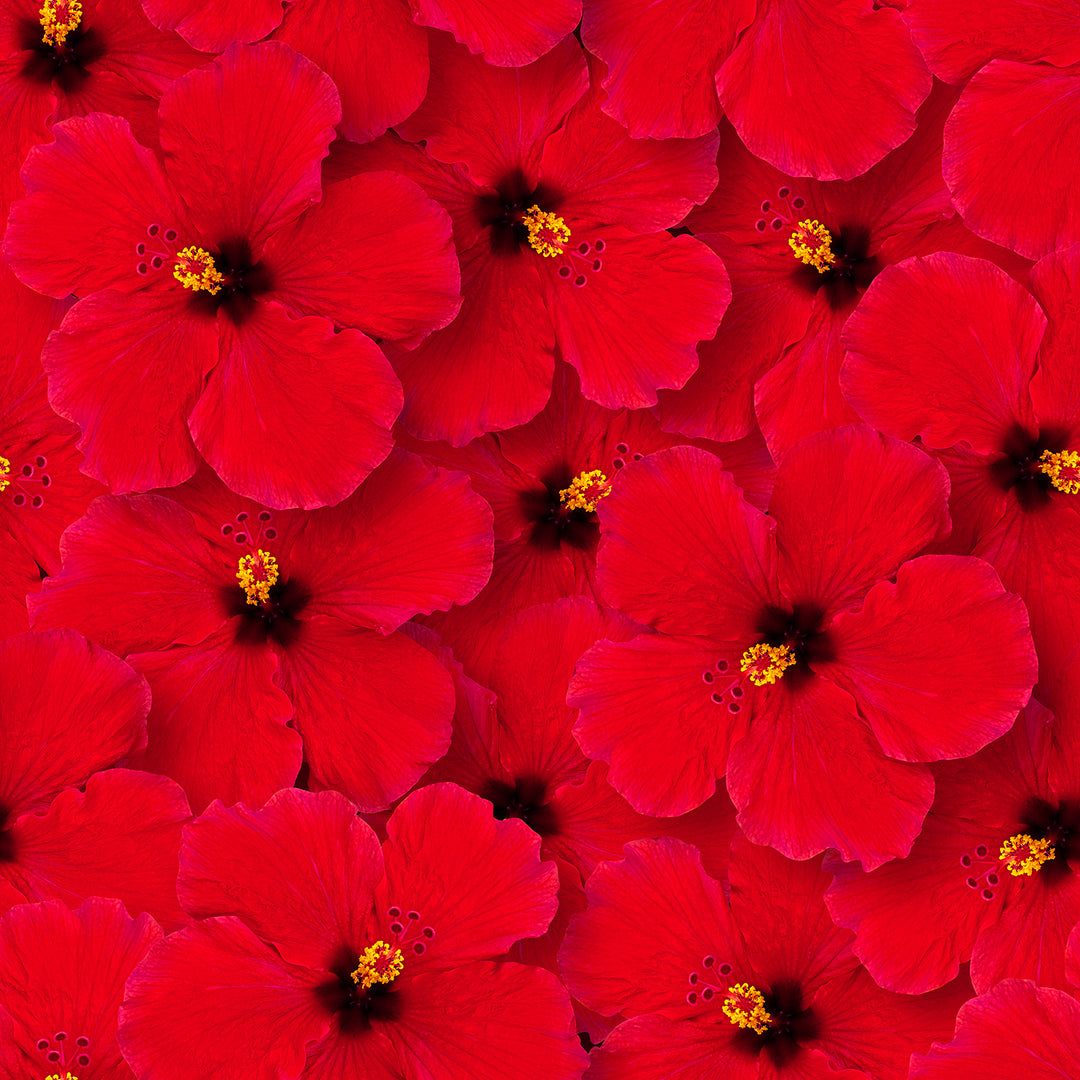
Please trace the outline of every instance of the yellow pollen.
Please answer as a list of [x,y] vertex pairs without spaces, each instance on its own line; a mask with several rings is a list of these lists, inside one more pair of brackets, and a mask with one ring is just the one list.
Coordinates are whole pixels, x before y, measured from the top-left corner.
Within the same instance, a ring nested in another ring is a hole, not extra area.
[[1068,494],[1080,494],[1080,453],[1068,450],[1055,453],[1044,449],[1039,459],[1039,470],[1049,477],[1054,488]]
[[59,1074],[51,1074],[44,1080],[79,1080],[76,1076],[69,1071],[66,1071],[62,1076]]
[[277,583],[279,576],[278,564],[274,556],[260,549],[258,551],[240,558],[236,577],[241,587],[245,591],[248,605],[257,606],[268,601],[270,588]]
[[1027,834],[1018,834],[1011,837],[1002,845],[999,858],[1006,863],[1007,868],[1013,876],[1030,876],[1040,869],[1044,863],[1056,858],[1056,852],[1050,840],[1045,838],[1036,840]]
[[764,686],[776,682],[788,668],[796,664],[796,658],[788,645],[773,646],[760,642],[745,651],[740,661],[740,670],[748,674],[751,682],[758,686]]
[[178,253],[177,262],[174,267],[174,276],[184,287],[197,291],[204,290],[215,296],[224,282],[224,277],[218,270],[210,253],[199,247],[189,246]]
[[10,484],[11,462],[6,458],[0,455],[0,492],[4,491]]
[[533,205],[524,214],[523,221],[528,231],[528,242],[537,253],[544,257],[554,257],[563,253],[564,245],[570,240],[571,232],[563,218],[552,213],[541,210],[537,205]]
[[400,975],[404,967],[404,957],[400,949],[393,948],[385,941],[377,940],[360,955],[357,969],[350,973],[350,977],[360,988],[365,990],[376,984],[390,984]]
[[820,274],[835,266],[836,256],[832,249],[833,238],[828,229],[817,220],[808,219],[800,222],[788,241],[790,247],[796,257],[805,264],[814,266]]
[[750,984],[742,983],[728,988],[727,994],[722,1007],[723,1012],[733,1024],[744,1029],[748,1028],[760,1035],[765,1033],[773,1018],[764,1005],[764,998],[760,991]]
[[82,15],[82,6],[79,0],[44,0],[44,4],[39,13],[43,33],[42,42],[48,46],[63,46],[68,35],[79,27]]
[[611,485],[606,476],[600,469],[580,473],[566,489],[559,490],[560,503],[568,510],[582,510],[594,513],[600,500],[611,493]]

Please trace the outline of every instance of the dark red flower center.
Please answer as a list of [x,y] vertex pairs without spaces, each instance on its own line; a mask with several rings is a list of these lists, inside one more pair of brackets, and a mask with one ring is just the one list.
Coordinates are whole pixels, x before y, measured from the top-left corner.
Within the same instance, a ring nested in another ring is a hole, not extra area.
[[493,805],[493,816],[498,820],[514,818],[524,821],[532,830],[542,836],[550,836],[557,833],[558,825],[555,813],[548,803],[549,786],[544,780],[529,776],[515,779],[513,784],[495,780],[489,781],[482,793]]
[[1080,494],[1080,454],[1068,448],[1069,434],[1062,431],[1044,430],[1034,439],[1023,429],[1017,426],[1003,441],[1000,457],[990,463],[990,471],[1000,488],[1013,494],[1025,510],[1034,511],[1050,505],[1057,491],[1063,494]]
[[546,492],[528,491],[519,493],[523,514],[534,525],[528,540],[532,546],[547,550],[558,550],[563,544],[585,551],[594,551],[599,541],[599,527],[595,511],[597,504],[611,491],[607,476],[600,470],[584,470],[576,474],[564,462],[542,478]]
[[26,56],[21,73],[22,77],[37,83],[53,83],[59,91],[70,92],[79,89],[88,77],[87,67],[105,55],[106,50],[99,34],[83,25],[81,3],[77,0],[44,0],[39,21],[22,20],[19,30],[20,44]]

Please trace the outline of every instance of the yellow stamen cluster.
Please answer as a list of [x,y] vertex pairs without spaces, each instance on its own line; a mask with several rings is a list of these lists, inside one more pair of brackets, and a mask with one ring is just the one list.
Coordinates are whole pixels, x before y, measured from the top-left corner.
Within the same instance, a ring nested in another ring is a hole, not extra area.
[[257,606],[268,601],[270,588],[276,584],[279,578],[278,564],[274,556],[260,548],[258,551],[240,558],[236,577],[241,587],[245,591],[248,605]]
[[791,249],[796,257],[805,264],[814,266],[819,273],[824,273],[836,264],[836,256],[832,249],[833,237],[827,228],[820,222],[814,219],[808,219],[798,223],[797,229],[792,234],[788,242]]
[[748,675],[751,682],[757,686],[769,685],[777,681],[787,669],[796,663],[796,658],[788,645],[772,646],[765,643],[759,643],[746,650],[740,660],[740,670]]
[[1027,834],[1017,834],[1005,841],[1000,850],[1000,860],[1005,862],[1010,873],[1014,876],[1030,876],[1040,869],[1044,863],[1056,858],[1056,852],[1050,840],[1045,838],[1036,840]]
[[563,253],[564,245],[569,241],[571,233],[563,218],[540,209],[537,205],[532,205],[522,217],[528,233],[528,242],[537,253],[544,257],[554,257]]
[[174,267],[174,276],[185,288],[189,288],[196,292],[202,290],[214,295],[219,291],[224,281],[224,277],[218,270],[210,253],[199,247],[189,246],[178,253],[177,262]]
[[1073,451],[1063,451],[1056,453],[1044,449],[1039,459],[1039,470],[1050,478],[1052,484],[1056,489],[1068,494],[1080,494],[1080,453]]
[[390,984],[400,975],[404,967],[404,957],[400,949],[393,948],[385,941],[377,940],[360,955],[357,969],[350,973],[351,979],[362,989],[366,990],[375,984]]
[[78,1080],[80,1079],[69,1071],[66,1071],[62,1076],[59,1074],[51,1074],[44,1080]]
[[723,1012],[733,1024],[744,1029],[749,1028],[759,1035],[764,1034],[773,1018],[765,1008],[764,998],[760,991],[750,984],[742,983],[728,988],[727,994],[722,1007]]
[[560,503],[568,510],[581,510],[594,513],[600,500],[611,493],[611,485],[606,476],[600,469],[580,473],[566,489],[559,490]]
[[10,479],[11,465],[10,460],[0,455],[0,492],[4,491],[10,484]]
[[82,15],[82,6],[79,0],[44,0],[44,6],[39,10],[40,24],[43,29],[42,44],[55,47],[64,45],[68,35],[79,27]]

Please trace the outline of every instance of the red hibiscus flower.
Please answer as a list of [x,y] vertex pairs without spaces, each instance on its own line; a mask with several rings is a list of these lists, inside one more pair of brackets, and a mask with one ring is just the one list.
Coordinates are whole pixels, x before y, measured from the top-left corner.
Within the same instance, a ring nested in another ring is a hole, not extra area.
[[44,1076],[90,1080],[133,1080],[134,1075],[121,1056],[117,1040],[118,1013],[128,975],[162,934],[147,914],[132,920],[118,899],[91,898],[74,911],[55,901],[17,906],[0,919],[0,1075],[11,1080]]
[[394,169],[413,178],[450,211],[462,266],[463,306],[458,320],[414,349],[387,348],[406,393],[402,422],[414,436],[462,445],[480,434],[521,424],[535,416],[550,397],[556,349],[578,372],[584,396],[610,409],[654,405],[657,387],[681,386],[697,366],[696,344],[714,334],[730,296],[726,274],[715,255],[692,237],[668,234],[694,204],[704,200],[716,184],[714,135],[690,141],[634,141],[599,109],[603,96],[575,38],[569,38],[535,63],[515,71],[493,68],[448,41],[433,42],[431,88],[423,106],[397,129],[402,138],[425,143],[423,151],[390,136],[369,146],[340,152],[333,175],[348,175],[357,168]]
[[454,697],[446,671],[427,651],[394,630],[413,615],[471,598],[488,577],[491,555],[491,511],[460,476],[431,468],[397,450],[348,501],[319,512],[272,512],[232,494],[208,474],[173,494],[187,505],[156,495],[103,497],[64,535],[65,567],[33,598],[35,626],[72,625],[130,660],[151,684],[154,698],[146,750],[138,765],[176,778],[199,809],[215,798],[257,804],[295,779],[301,764],[301,738],[312,785],[346,791],[367,810],[381,810],[406,791],[447,748]]
[[74,906],[90,895],[117,896],[133,912],[147,911],[170,928],[187,921],[174,896],[181,824],[191,816],[180,788],[163,777],[111,767],[144,746],[149,694],[145,681],[125,663],[68,629],[14,636],[0,642],[0,830],[0,910],[31,901],[57,899]]
[[915,111],[931,89],[930,76],[897,11],[862,0],[836,0],[824,8],[798,0],[766,0],[756,6],[747,0],[719,5],[687,0],[658,5],[639,0],[586,0],[582,29],[584,44],[612,69],[604,85],[610,96],[605,111],[625,124],[633,137],[693,137],[716,127],[721,106],[752,153],[791,175],[832,179],[857,177],[911,135],[915,125]]
[[[595,554],[600,535],[596,508],[617,481],[618,472],[628,463],[658,450],[691,441],[662,431],[647,410],[606,410],[582,397],[574,369],[558,364],[550,401],[533,420],[517,429],[482,436],[461,449],[400,437],[401,443],[435,464],[463,471],[495,511],[495,552],[492,578],[475,600],[464,606],[427,618],[474,679],[490,682],[494,651],[509,619],[526,606],[575,595],[599,598],[595,582]],[[775,470],[757,431],[737,444],[697,443],[721,455],[750,502],[765,509]]]
[[18,171],[31,146],[51,141],[50,127],[57,121],[92,112],[107,112],[127,118],[141,140],[156,143],[156,101],[172,80],[209,59],[191,49],[172,33],[161,32],[149,23],[136,0],[1,0],[0,15],[0,111],[5,117],[5,149],[0,162],[0,236],[11,200],[21,194]]
[[971,992],[963,979],[945,990],[915,998],[890,993],[875,986],[850,949],[850,933],[831,924],[821,898],[828,879],[813,863],[793,863],[770,849],[754,846],[737,836],[732,846],[730,904],[719,884],[704,872],[696,849],[672,838],[629,843],[624,861],[601,864],[587,884],[588,911],[572,918],[559,959],[568,987],[594,1008],[607,1013],[620,1010],[632,1018],[616,1028],[593,1057],[590,1075],[605,1080],[658,1080],[675,1075],[686,1080],[832,1077],[904,1080],[910,1052],[923,1049],[950,1026],[958,1003]]
[[575,734],[586,754],[609,762],[611,783],[642,813],[679,813],[707,799],[722,774],[749,838],[803,859],[831,846],[871,867],[908,851],[932,800],[933,782],[925,762],[969,755],[1007,730],[1028,698],[1037,668],[1022,602],[1002,589],[994,570],[981,560],[948,556],[912,557],[948,530],[946,473],[921,451],[863,428],[846,428],[812,437],[793,449],[779,470],[767,516],[747,504],[716,457],[690,447],[674,448],[625,467],[616,489],[599,507],[602,536],[596,575],[606,601],[658,632],[620,643],[599,643],[581,659],[567,699],[582,710]]
[[914,136],[857,179],[824,183],[787,175],[750,154],[730,128],[724,127],[716,166],[725,180],[702,207],[691,212],[686,224],[723,259],[732,280],[733,299],[716,338],[699,346],[700,367],[680,391],[660,391],[658,413],[665,429],[723,441],[740,438],[759,423],[774,456],[779,458],[801,438],[851,422],[857,415],[841,394],[837,379],[843,356],[840,333],[867,286],[884,267],[912,255],[950,249],[1001,261],[1010,272],[1026,276],[1030,263],[979,238],[964,228],[953,208],[941,173],[942,127],[958,92],[940,86],[921,107]]
[[1074,870],[1080,859],[1080,776],[1075,759],[1060,755],[1052,762],[1050,745],[1051,715],[1033,700],[1009,734],[966,761],[935,764],[936,799],[910,855],[867,874],[834,862],[825,864],[837,877],[826,898],[833,920],[857,932],[853,949],[880,985],[904,993],[922,993],[955,977],[959,964],[971,959],[971,978],[977,992],[984,992],[1006,977],[1035,978],[1042,984],[1067,989],[1064,948],[1069,930],[1080,918],[1080,880]]
[[1080,1003],[1060,990],[1042,988],[1027,980],[1006,980],[986,994],[964,1003],[958,1013],[954,1038],[946,1044],[935,1043],[928,1055],[913,1054],[909,1080],[1017,1080],[1060,1080],[1080,1074]]
[[[556,868],[539,860],[539,839],[518,821],[495,821],[484,801],[446,783],[415,792],[394,812],[383,848],[351,804],[335,792],[282,791],[260,811],[214,805],[186,831],[178,890],[186,907],[202,921],[167,938],[131,976],[122,1016],[120,1042],[136,1073],[196,1080],[245,1074],[256,1079],[360,1076],[381,1080],[448,1074],[493,1077],[512,1071],[526,1080],[575,1080],[587,1061],[575,1035],[567,994],[549,971],[491,960],[521,937],[543,933],[555,912]],[[174,1051],[180,1043],[192,1048],[181,1060]]]
[[[403,177],[379,174],[336,185],[320,202],[320,165],[340,113],[337,92],[328,77],[282,44],[236,47],[213,64],[174,82],[162,99],[160,114],[164,165],[134,140],[124,120],[97,114],[56,126],[56,143],[35,149],[22,174],[29,194],[12,209],[6,245],[13,269],[27,284],[50,295],[84,295],[44,350],[53,407],[83,428],[84,469],[120,492],[174,485],[191,476],[201,454],[233,489],[274,507],[323,505],[340,501],[386,456],[392,444],[389,429],[401,405],[400,387],[376,344],[353,326],[379,337],[415,337],[449,321],[457,309],[458,272],[445,213]],[[40,237],[62,219],[67,243],[57,252],[41,247]],[[389,234],[386,218],[400,222]]]
[[952,482],[950,506],[954,527],[949,550],[976,555],[992,563],[1007,588],[1020,594],[1026,602],[1044,679],[1061,670],[1080,644],[1075,604],[1080,578],[1080,385],[1075,376],[1075,358],[1080,340],[1080,322],[1075,318],[1074,295],[1080,281],[1080,247],[1041,259],[1032,272],[1031,283],[1037,299],[995,267],[983,261],[945,253],[910,260],[887,269],[871,287],[843,334],[847,355],[841,375],[843,393],[866,421],[903,440],[916,437],[948,467]]

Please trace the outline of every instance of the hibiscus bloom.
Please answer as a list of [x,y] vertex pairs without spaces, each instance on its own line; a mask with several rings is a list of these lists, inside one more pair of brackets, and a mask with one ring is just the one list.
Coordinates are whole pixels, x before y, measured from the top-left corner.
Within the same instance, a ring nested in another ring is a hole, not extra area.
[[717,256],[693,238],[666,233],[716,187],[715,134],[688,141],[635,141],[600,111],[599,69],[591,72],[575,38],[570,37],[533,64],[515,71],[490,67],[447,40],[433,41],[431,87],[422,107],[396,129],[402,138],[425,145],[410,147],[391,135],[366,147],[341,149],[333,162],[335,176],[349,176],[358,169],[395,169],[412,178],[450,211],[463,274],[463,306],[458,320],[414,349],[386,349],[405,388],[404,426],[418,438],[462,445],[483,433],[522,424],[536,415],[550,397],[556,350],[578,371],[583,395],[608,409],[654,405],[657,387],[681,386],[697,366],[697,343],[714,335],[730,296],[726,274]]
[[588,910],[572,919],[559,959],[569,989],[601,1012],[623,1011],[628,1017],[593,1054],[590,1076],[602,1080],[657,1080],[677,1074],[683,1080],[832,1077],[905,1080],[909,1056],[949,1029],[957,1006],[970,991],[964,979],[945,990],[912,998],[877,988],[850,950],[850,933],[831,924],[821,899],[828,879],[812,862],[796,863],[736,836],[730,855],[730,902],[718,882],[704,872],[696,849],[672,838],[628,843],[624,861],[601,864],[587,884]]
[[612,495],[601,503],[597,578],[606,601],[656,631],[625,642],[599,642],[580,660],[567,700],[582,711],[574,732],[586,755],[610,762],[609,780],[640,813],[677,814],[703,802],[722,774],[749,838],[803,859],[830,846],[870,867],[908,852],[932,800],[933,780],[925,761],[968,756],[1010,728],[1029,696],[1037,667],[1022,601],[1003,590],[993,569],[981,560],[951,556],[912,557],[948,531],[946,471],[918,449],[855,426],[814,436],[792,449],[778,473],[767,516],[747,504],[718,460],[704,451],[680,446],[626,466]]
[[0,111],[6,117],[4,151],[0,161],[0,236],[11,200],[21,193],[18,171],[32,145],[50,142],[53,123],[90,112],[107,112],[127,118],[141,139],[155,141],[157,99],[172,80],[208,60],[172,33],[160,31],[149,22],[135,0],[1,0],[0,11]]
[[[337,92],[327,75],[281,43],[233,48],[215,63],[175,81],[161,99],[160,118],[164,165],[134,139],[125,120],[98,114],[56,125],[56,143],[34,149],[22,175],[29,194],[13,207],[5,245],[13,268],[26,284],[51,296],[83,295],[43,352],[52,405],[83,428],[84,469],[119,492],[172,486],[193,475],[201,454],[233,489],[273,507],[314,507],[341,501],[393,446],[389,430],[401,406],[400,386],[376,344],[367,335],[412,339],[448,322],[458,309],[458,272],[445,213],[402,176],[370,175],[337,185],[321,199],[320,165],[341,112]],[[39,241],[63,220],[66,244],[50,252]]]
[[[525,1080],[575,1080],[588,1063],[573,1030],[569,999],[555,976],[538,968],[490,961],[516,940],[544,932],[555,910],[555,867],[539,861],[539,839],[519,821],[495,821],[484,801],[446,783],[415,792],[393,813],[383,848],[351,804],[337,792],[281,791],[260,810],[214,805],[186,831],[178,889],[185,905],[200,921],[170,937],[148,955],[129,980],[119,1035],[125,1056],[137,1073],[179,1080],[215,1080],[223,1076],[274,1078],[363,1076],[375,1080],[416,1080],[433,1075],[499,1076],[511,1070]],[[181,1059],[175,1052],[180,1043],[191,1048]]]
[[858,419],[840,392],[837,375],[844,356],[839,334],[870,283],[887,266],[913,255],[948,249],[999,261],[1010,273],[1026,276],[1030,263],[981,239],[964,228],[952,205],[941,172],[942,128],[958,92],[939,86],[920,108],[915,135],[863,175],[850,181],[821,182],[784,173],[751,154],[725,123],[716,164],[724,180],[703,206],[692,210],[685,224],[722,258],[732,280],[733,299],[716,338],[699,346],[700,367],[681,390],[661,390],[657,412],[665,429],[717,440],[739,439],[759,424],[777,460],[802,438]]
[[946,465],[951,477],[950,509],[954,524],[949,550],[983,557],[995,567],[1006,587],[1025,598],[1044,680],[1062,670],[1080,644],[1075,598],[1080,587],[1080,469],[1080,383],[1074,371],[1080,332],[1074,299],[1080,283],[1080,247],[1043,258],[1031,272],[1034,297],[997,268],[983,261],[945,253],[909,260],[888,269],[876,279],[843,333],[847,356],[840,376],[843,393],[864,419],[890,435],[910,440],[916,437]]
[[610,96],[604,110],[627,126],[632,137],[695,137],[715,127],[723,110],[753,154],[790,174],[826,180],[858,176],[910,136],[915,126],[915,111],[931,89],[931,78],[897,11],[862,0],[836,0],[824,7],[788,0],[742,0],[721,5],[685,0],[659,5],[641,0],[586,0],[582,28],[582,41],[612,69],[603,86]]
[[406,791],[447,748],[454,694],[447,673],[431,654],[395,630],[411,616],[472,598],[487,578],[491,559],[491,511],[460,476],[431,468],[402,451],[395,451],[350,499],[319,512],[274,512],[235,495],[206,473],[168,498],[153,494],[103,497],[64,536],[64,567],[32,601],[34,626],[73,626],[123,656],[148,678],[153,692],[147,750],[136,759],[140,767],[171,776],[183,785],[198,810],[214,798],[260,804],[273,792],[294,782],[305,754],[312,785],[346,791],[366,810],[381,810]]
[[22,286],[0,259],[0,314],[7,329],[0,353],[0,467],[0,536],[4,537],[5,558],[0,566],[0,637],[29,630],[25,596],[40,587],[41,572],[56,573],[60,569],[59,538],[64,529],[84,512],[90,501],[104,490],[78,470],[82,457],[74,447],[78,428],[54,414],[48,403],[40,353],[49,332],[57,327],[70,304],[51,301]]
[[59,899],[74,907],[93,894],[118,897],[133,912],[147,911],[170,928],[187,921],[174,895],[181,824],[191,816],[181,789],[165,778],[114,766],[145,745],[149,693],[145,680],[122,661],[68,629],[13,636],[0,641],[0,825],[0,910],[33,901]]
[[[487,684],[493,676],[494,651],[509,620],[524,607],[578,594],[599,600],[595,579],[595,554],[600,535],[596,509],[611,491],[623,466],[647,454],[692,440],[662,432],[647,410],[607,410],[582,397],[574,369],[558,364],[550,401],[534,419],[519,428],[482,436],[463,448],[400,437],[401,443],[434,464],[466,472],[474,488],[495,510],[495,554],[491,580],[470,604],[428,617],[425,622],[436,629],[472,677]],[[755,432],[736,444],[696,443],[720,455],[753,506],[765,509],[775,470],[759,434]]]
[[947,983],[970,958],[972,985],[982,994],[1004,978],[1033,978],[1043,985],[1066,989],[1065,946],[1070,929],[1080,918],[1080,878],[1073,870],[1080,860],[1080,770],[1075,756],[1051,752],[1051,714],[1033,700],[1010,732],[968,760],[932,765],[936,787],[935,801],[909,856],[865,874],[856,867],[826,861],[826,868],[837,876],[825,899],[835,922],[856,932],[852,948],[880,986],[903,993],[920,993]]
[[1059,1080],[1080,1074],[1080,1003],[1062,991],[1040,987],[1028,980],[1006,980],[987,993],[962,1004],[957,1017],[955,1035],[949,1043],[935,1043],[928,1054],[913,1054],[909,1080],[1007,1080]]
[[117,1022],[126,979],[154,943],[161,939],[161,930],[147,914],[131,919],[118,899],[90,898],[73,911],[56,901],[21,905],[0,918],[0,1075],[11,1080],[45,1076],[89,1080],[131,1080],[134,1075],[121,1056],[117,1040]]

